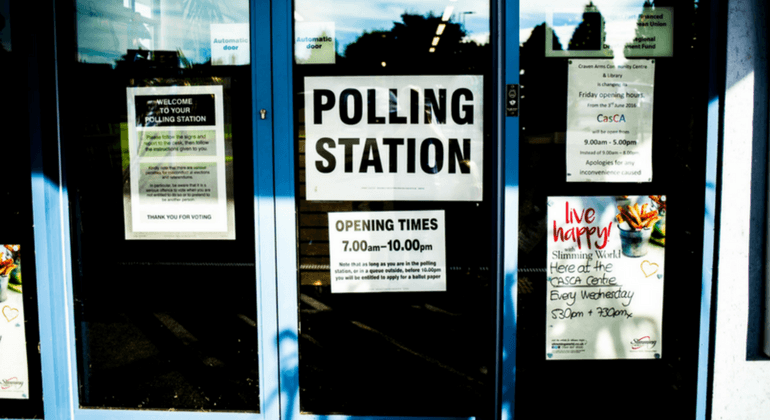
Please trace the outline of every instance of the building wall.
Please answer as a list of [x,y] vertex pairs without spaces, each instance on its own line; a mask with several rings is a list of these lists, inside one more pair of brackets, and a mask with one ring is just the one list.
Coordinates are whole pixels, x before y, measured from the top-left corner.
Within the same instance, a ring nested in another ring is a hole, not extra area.
[[727,4],[728,16],[723,130],[723,152],[721,203],[718,221],[716,311],[712,413],[712,419],[770,419],[770,359],[763,351],[765,262],[767,255],[764,247],[766,232],[768,111],[767,104],[767,21],[765,0],[730,0]]

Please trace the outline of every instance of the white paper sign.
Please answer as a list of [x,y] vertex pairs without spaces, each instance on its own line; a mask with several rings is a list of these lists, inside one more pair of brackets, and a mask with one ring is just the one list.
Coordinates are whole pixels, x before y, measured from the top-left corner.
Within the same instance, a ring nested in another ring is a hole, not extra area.
[[633,40],[627,43],[624,48],[624,57],[673,57],[673,21],[673,8],[669,7],[651,7],[645,8],[636,21],[636,29]]
[[672,57],[674,53],[673,38],[673,8],[669,7],[622,6],[604,5],[600,8],[593,5],[581,5],[577,3],[571,6],[562,5],[547,9],[545,21],[549,29],[545,33],[545,55],[549,57],[600,58],[625,57]]
[[366,200],[381,201],[402,200],[425,201],[437,200],[458,201],[482,201],[483,147],[483,76],[372,76],[368,77],[305,77],[305,111],[307,200]]
[[616,66],[612,60],[572,59],[569,65],[566,153],[568,182],[652,182],[652,143],[654,72],[654,60],[630,60]]
[[[660,218],[661,209],[648,197],[548,197],[548,215],[546,343],[546,358],[551,360],[564,359],[643,359],[660,358],[662,354],[662,313],[664,270],[665,217]],[[627,221],[618,223],[619,207],[626,209],[637,204],[641,220],[651,226],[638,229],[631,227]]]
[[13,267],[9,264],[0,265],[0,267],[14,268],[6,275],[0,277],[0,303],[0,399],[29,399],[29,381],[27,351],[27,342],[25,334],[25,320],[21,271],[18,245],[0,245],[0,262],[12,262]]
[[332,293],[446,291],[446,270],[445,219],[443,210],[430,211],[352,212],[329,213],[329,233],[331,284]]
[[211,65],[246,65],[250,64],[250,27],[248,23],[234,23],[230,24],[210,24],[211,40]]
[[295,62],[298,64],[334,64],[336,60],[335,39],[335,22],[296,22],[295,31]]
[[226,162],[222,86],[180,86],[176,87],[159,87],[127,88],[129,129],[128,142],[130,177],[130,192],[124,195],[126,230],[126,239],[235,239],[233,201],[228,199],[228,192],[233,187],[227,183],[230,162]]

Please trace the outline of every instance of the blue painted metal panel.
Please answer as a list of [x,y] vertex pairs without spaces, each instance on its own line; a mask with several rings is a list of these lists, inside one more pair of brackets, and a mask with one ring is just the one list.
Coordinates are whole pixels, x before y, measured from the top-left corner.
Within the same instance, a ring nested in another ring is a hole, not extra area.
[[[270,2],[266,1],[252,2],[251,17],[252,92],[254,155],[254,173],[255,185],[254,198],[256,238],[258,311],[258,327],[260,390],[260,410],[262,418],[276,419],[280,417],[279,384],[277,333],[276,293],[275,236],[275,216],[273,156],[273,117],[275,113],[272,103],[272,82],[271,78],[272,52],[268,41],[271,35]],[[259,119],[259,110],[266,110],[266,120]]]
[[[65,273],[68,266],[68,251],[69,237],[66,225],[68,215],[64,206],[67,192],[62,181],[63,176],[58,123],[52,137],[50,131],[43,135],[42,127],[50,126],[42,114],[43,106],[58,99],[55,93],[37,91],[38,85],[30,93],[31,170],[32,186],[34,233],[36,249],[36,273],[38,292],[38,306],[40,323],[41,357],[44,403],[44,417],[50,419],[68,418],[71,414],[73,390],[78,388],[69,386],[69,366],[68,359],[70,333],[68,329],[72,306],[67,302]],[[42,70],[30,76],[30,80],[39,80],[42,74],[53,74],[56,78],[55,83],[58,88],[58,74],[55,68],[39,69],[36,63],[49,63],[41,57],[33,57],[37,62],[30,62],[29,69]],[[46,115],[45,118],[58,118],[58,104],[54,104],[55,115]],[[54,43],[54,54],[58,54],[56,39]]]
[[[508,420],[514,417],[516,375],[517,299],[518,236],[519,178],[519,117],[506,117],[503,130],[504,145],[503,180],[502,202],[503,206],[503,280],[503,325],[502,350],[501,419]],[[504,12],[503,44],[504,84],[519,84],[519,0],[506,1]]]
[[272,7],[272,31],[274,108],[279,111],[274,117],[274,123],[276,219],[276,226],[278,314],[278,329],[277,342],[279,349],[279,368],[280,392],[279,396],[282,418],[291,419],[299,417],[298,338],[297,298],[298,293],[297,280],[296,229],[294,183],[294,156],[292,66],[293,6],[291,1],[275,1]]

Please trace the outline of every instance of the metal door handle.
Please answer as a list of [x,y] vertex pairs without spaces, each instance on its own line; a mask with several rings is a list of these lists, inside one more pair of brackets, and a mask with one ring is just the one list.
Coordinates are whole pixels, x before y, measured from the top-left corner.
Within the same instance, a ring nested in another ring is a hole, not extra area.
[[266,119],[266,115],[267,111],[266,109],[262,109],[258,112],[260,112],[260,116],[262,120]]

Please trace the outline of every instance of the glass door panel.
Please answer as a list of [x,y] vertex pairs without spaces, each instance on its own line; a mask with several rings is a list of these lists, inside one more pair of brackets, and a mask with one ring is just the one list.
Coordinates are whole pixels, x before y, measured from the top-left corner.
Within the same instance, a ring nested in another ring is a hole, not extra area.
[[[627,407],[664,407],[676,418],[694,418],[698,372],[706,154],[706,114],[708,77],[707,12],[703,1],[639,1],[621,3],[592,1],[571,5],[556,1],[521,1],[521,71],[519,259],[515,408],[516,418],[542,417],[543,406],[538,397],[558,390],[561,407],[587,407],[572,415],[577,418],[614,418]],[[641,208],[639,224],[627,218],[629,207]],[[595,241],[602,223],[607,243]],[[589,404],[598,397],[612,404]]]
[[299,412],[314,415],[429,416],[477,416],[494,411],[496,283],[494,233],[495,174],[492,105],[493,70],[489,4],[466,1],[432,1],[399,5],[383,2],[296,1],[294,5],[294,149],[298,277],[297,317]]
[[74,5],[71,27],[61,23],[74,37],[60,43],[72,47],[61,65],[62,133],[71,220],[74,310],[79,407],[88,408],[260,412],[257,293],[255,239],[253,117],[249,3],[243,1],[135,0],[114,2],[77,1]]

